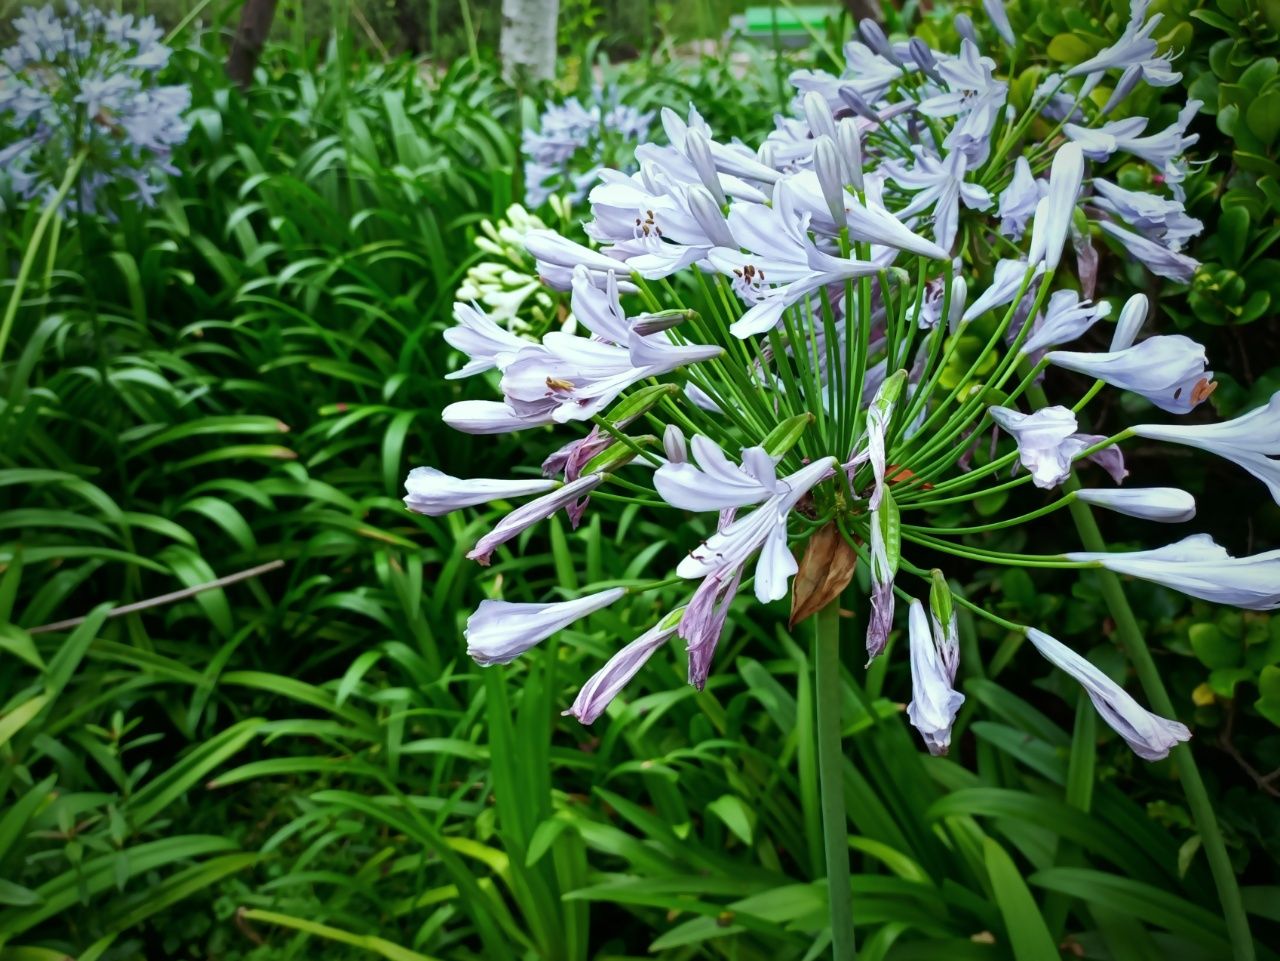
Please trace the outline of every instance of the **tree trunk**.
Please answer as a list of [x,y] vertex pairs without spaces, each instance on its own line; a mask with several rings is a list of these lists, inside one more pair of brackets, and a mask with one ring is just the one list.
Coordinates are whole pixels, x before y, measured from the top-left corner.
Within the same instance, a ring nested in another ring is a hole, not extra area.
[[557,26],[559,0],[503,0],[500,52],[504,67],[504,75],[510,82],[521,79],[538,80],[554,79],[556,60]]
[[244,0],[238,25],[226,66],[228,76],[242,89],[248,89],[252,82],[252,78],[273,22],[277,0]]
[[415,56],[420,55],[423,51],[423,25],[417,5],[410,0],[394,0],[394,18],[402,36],[403,47]]
[[[885,22],[885,16],[879,0],[845,0],[845,5],[856,22],[862,19],[872,19],[882,24]],[[929,6],[928,0],[922,6]]]

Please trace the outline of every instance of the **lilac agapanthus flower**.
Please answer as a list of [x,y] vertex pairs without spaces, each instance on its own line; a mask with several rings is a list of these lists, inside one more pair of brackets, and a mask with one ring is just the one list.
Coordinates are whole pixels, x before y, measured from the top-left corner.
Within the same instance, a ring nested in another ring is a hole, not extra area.
[[[893,656],[895,635],[906,623],[913,690],[908,717],[935,754],[948,749],[959,706],[959,647],[953,601],[1009,630],[1011,623],[952,593],[940,572],[923,572],[912,553],[942,556],[975,528],[934,527],[935,504],[957,505],[1017,485],[1058,491],[1082,468],[1090,470],[1036,514],[1081,503],[1156,523],[1182,523],[1195,516],[1194,499],[1176,488],[1128,488],[1121,444],[1133,434],[1205,450],[1232,459],[1280,491],[1273,407],[1216,427],[1147,425],[1110,437],[1090,433],[1088,398],[1047,402],[1031,389],[1050,364],[1138,396],[1174,415],[1186,414],[1214,389],[1205,349],[1183,335],[1137,335],[1156,321],[1141,294],[1125,303],[1110,351],[1092,351],[1086,334],[1109,315],[1111,303],[1095,299],[1091,238],[1109,237],[1154,271],[1177,282],[1196,267],[1180,249],[1201,227],[1184,209],[1179,184],[1189,167],[1191,103],[1165,128],[1149,134],[1147,117],[1112,118],[1087,93],[1110,70],[1130,85],[1160,86],[1168,74],[1141,2],[1123,38],[1088,65],[1039,86],[1028,104],[1014,102],[997,58],[985,54],[972,24],[958,18],[959,49],[935,50],[920,38],[890,39],[876,23],[862,22],[839,72],[797,71],[791,108],[757,146],[723,138],[695,108],[660,112],[666,143],[643,143],[625,169],[599,171],[581,224],[525,237],[544,284],[568,291],[578,330],[524,343],[470,307],[460,307],[446,339],[469,356],[459,375],[487,373],[494,400],[458,399],[443,410],[446,422],[468,433],[568,431],[549,445],[540,480],[533,464],[506,482],[488,476],[473,483],[430,469],[411,474],[407,505],[426,514],[516,498],[522,502],[478,535],[469,556],[524,575],[524,562],[506,559],[517,539],[560,510],[576,527],[591,497],[630,501],[637,510],[664,509],[677,552],[650,585],[595,584],[575,602],[556,589],[541,606],[485,601],[469,623],[468,642],[479,664],[502,663],[610,603],[621,642],[567,710],[586,724],[598,719],[664,645],[682,646],[690,684],[703,688],[743,603],[770,604],[819,580],[800,558],[818,532],[870,581],[869,596],[857,602],[870,658]],[[1156,552],[1055,556],[984,554],[1011,565],[1108,567],[1208,598],[1254,607],[1274,606],[1275,552],[1235,559],[1193,541]],[[1175,721],[1157,718],[1055,639],[1026,630],[1038,651],[1082,684],[1104,717],[1144,759],[1161,758],[1190,733]],[[578,102],[567,102],[525,147],[536,163],[563,164],[589,130],[614,122]],[[1115,156],[1146,167],[1153,191],[1124,190],[1106,177]],[[1006,44],[1018,44],[1001,2],[991,0],[987,15]],[[661,587],[678,595],[661,606],[624,604],[624,597]],[[921,574],[931,582],[928,614],[902,584]],[[697,528],[686,539],[677,517]]]
[[524,158],[525,203],[530,209],[542,206],[553,194],[564,193],[574,202],[584,199],[602,169],[646,138],[654,115],[618,101],[616,92],[597,87],[589,105],[585,105],[575,96],[558,103],[547,104],[540,118],[538,129],[526,128],[521,139]]
[[101,195],[109,188],[121,189],[125,198],[153,206],[168,177],[176,172],[171,159],[173,150],[187,140],[190,91],[186,85],[165,85],[157,79],[171,57],[155,18],[105,12],[70,1],[61,17],[51,7],[25,8],[12,22],[17,34],[14,44],[0,53],[0,171],[18,196],[28,200],[53,197],[77,154],[85,155],[77,184],[64,201],[64,209],[91,213],[111,211]]

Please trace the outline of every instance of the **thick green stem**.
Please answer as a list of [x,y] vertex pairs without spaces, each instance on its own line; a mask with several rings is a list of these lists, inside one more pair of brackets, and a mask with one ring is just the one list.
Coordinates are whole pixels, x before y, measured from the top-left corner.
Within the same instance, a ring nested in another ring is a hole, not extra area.
[[839,601],[837,596],[816,615],[815,651],[817,728],[820,795],[834,961],[853,961],[856,957],[854,925],[852,909],[848,836],[843,779],[844,758],[841,741],[842,725],[842,687],[840,675],[839,626]]
[[[1233,961],[1254,961],[1256,954],[1235,873],[1213,807],[1189,746],[1184,742],[1173,749],[1172,756],[1213,877],[1231,942]],[[1116,626],[1116,634],[1135,671],[1152,709],[1165,716],[1177,716],[1173,705],[1118,576],[1113,572],[1103,569],[1098,572],[1104,597]],[[1088,504],[1075,500],[1068,507],[1085,549],[1089,551],[1107,551],[1107,546]],[[1035,385],[1027,392],[1035,407],[1044,407],[1049,403],[1041,387]],[[1074,473],[1063,488],[1069,492],[1080,487]]]

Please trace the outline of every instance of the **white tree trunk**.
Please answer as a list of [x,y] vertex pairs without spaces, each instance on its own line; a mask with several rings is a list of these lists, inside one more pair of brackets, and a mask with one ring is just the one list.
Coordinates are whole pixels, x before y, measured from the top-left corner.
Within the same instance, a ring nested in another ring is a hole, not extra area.
[[503,0],[502,7],[503,18],[500,45],[500,53],[504,67],[504,74],[508,80],[514,80],[522,76],[534,80],[549,80],[554,78],[556,61],[557,25],[559,0]]

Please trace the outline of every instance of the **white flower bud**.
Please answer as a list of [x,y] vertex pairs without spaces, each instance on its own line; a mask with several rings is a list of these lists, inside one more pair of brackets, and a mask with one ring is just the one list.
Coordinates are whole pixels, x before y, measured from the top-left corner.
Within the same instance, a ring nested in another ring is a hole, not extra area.
[[1114,333],[1110,348],[1112,352],[1123,350],[1133,345],[1146,319],[1148,308],[1148,298],[1141,293],[1131,296],[1122,309]]
[[812,134],[815,138],[825,135],[834,140],[836,134],[835,127],[830,108],[825,98],[815,91],[808,91],[803,98],[803,107],[806,120]]
[[824,134],[817,138],[814,147],[814,168],[822,193],[837,228],[844,228],[847,224],[847,213],[844,200],[845,194],[841,165],[834,139]]
[[695,185],[689,189],[688,196],[690,211],[707,238],[719,247],[735,248],[738,246],[729,230],[721,205],[707,189]]
[[844,118],[837,124],[836,141],[840,154],[844,161],[847,182],[857,191],[862,191],[864,187],[861,142],[856,123],[852,119]]

